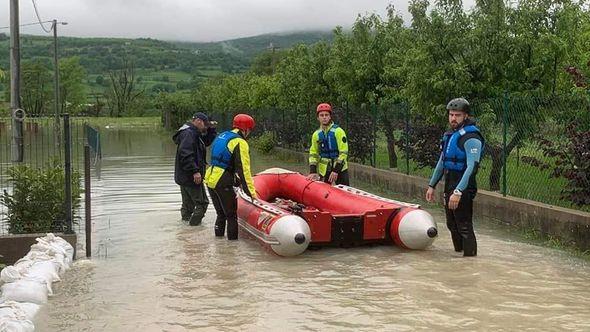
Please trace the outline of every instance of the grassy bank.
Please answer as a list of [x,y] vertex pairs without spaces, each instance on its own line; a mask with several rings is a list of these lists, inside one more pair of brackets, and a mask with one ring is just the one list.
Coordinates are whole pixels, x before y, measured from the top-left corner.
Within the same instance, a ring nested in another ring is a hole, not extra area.
[[128,129],[133,128],[161,128],[161,117],[76,117],[74,121],[87,122],[89,125],[101,128],[113,129],[122,128]]
[[[563,189],[567,187],[567,180],[563,178],[555,178],[551,177],[551,170],[544,170],[521,161],[524,156],[532,156],[547,161],[547,158],[543,157],[541,151],[531,148],[527,148],[520,151],[515,151],[508,156],[507,163],[507,195],[531,200],[557,206],[590,212],[590,206],[582,207],[574,206],[568,201],[561,198]],[[429,167],[421,168],[412,160],[407,161],[405,154],[403,149],[397,149],[398,157],[398,166],[397,171],[406,174],[429,178],[432,174],[433,169]],[[486,190],[490,190],[490,183],[489,179],[492,167],[492,160],[487,156],[481,163],[477,177],[478,187]],[[376,164],[378,168],[389,169],[389,159],[385,140],[379,140],[377,144]]]

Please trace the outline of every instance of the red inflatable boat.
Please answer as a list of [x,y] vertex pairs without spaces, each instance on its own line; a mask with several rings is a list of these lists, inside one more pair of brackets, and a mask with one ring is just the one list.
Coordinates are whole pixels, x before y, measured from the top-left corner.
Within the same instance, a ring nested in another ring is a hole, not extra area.
[[275,253],[282,256],[293,256],[302,253],[309,246],[341,246],[346,247],[367,244],[395,244],[402,248],[415,249],[423,249],[431,245],[437,235],[437,228],[432,216],[418,206],[385,198],[343,185],[332,186],[322,182],[309,180],[299,173],[277,168],[271,168],[254,176],[254,184],[260,199],[253,200],[238,189],[238,217],[240,230],[248,233],[266,245]]

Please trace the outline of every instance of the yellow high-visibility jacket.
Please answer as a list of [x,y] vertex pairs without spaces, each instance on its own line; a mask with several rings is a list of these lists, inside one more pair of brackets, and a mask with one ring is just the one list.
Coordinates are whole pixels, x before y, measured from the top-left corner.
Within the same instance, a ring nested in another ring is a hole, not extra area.
[[311,139],[311,144],[309,154],[310,173],[317,173],[321,176],[327,176],[327,170],[334,171],[338,173],[348,169],[348,144],[345,131],[333,123],[325,130],[319,129],[314,132]]
[[[243,137],[241,132],[237,129],[232,130],[232,132],[239,134],[239,137],[229,140],[227,147],[231,155],[230,163],[229,167],[225,168],[218,166],[209,166],[205,174],[205,182],[208,187],[213,189],[218,188],[232,186],[235,184],[235,175],[239,177],[241,186],[244,192],[249,196],[253,198],[257,197],[251,173],[250,163],[249,146],[247,142]],[[212,160],[217,156],[211,155]]]

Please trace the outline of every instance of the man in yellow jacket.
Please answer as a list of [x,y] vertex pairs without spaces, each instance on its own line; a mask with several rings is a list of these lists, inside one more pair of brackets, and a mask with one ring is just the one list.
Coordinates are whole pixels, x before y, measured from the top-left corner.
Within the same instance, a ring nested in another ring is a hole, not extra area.
[[348,164],[347,160],[348,156],[348,144],[345,131],[332,121],[332,108],[330,104],[322,103],[316,107],[316,113],[321,127],[313,133],[309,153],[310,174],[307,179],[316,180],[321,180],[327,183],[349,185]]
[[233,120],[233,130],[224,132],[217,136],[212,145],[211,154],[211,164],[206,172],[205,181],[210,193],[211,198],[217,214],[215,225],[215,235],[219,237],[224,236],[227,221],[227,240],[238,240],[237,209],[237,199],[233,188],[237,177],[244,192],[253,199],[257,198],[251,173],[250,164],[249,146],[246,139],[253,129],[255,125],[254,119],[250,116],[245,114],[237,114]]

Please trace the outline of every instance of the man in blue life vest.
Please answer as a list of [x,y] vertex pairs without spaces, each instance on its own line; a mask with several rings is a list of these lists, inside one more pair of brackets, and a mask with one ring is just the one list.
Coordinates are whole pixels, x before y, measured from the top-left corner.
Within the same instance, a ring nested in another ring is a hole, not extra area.
[[180,127],[177,132],[173,135],[173,139],[177,146],[175,161],[175,170],[174,174],[175,182],[180,186],[182,199],[181,216],[183,221],[189,221],[190,225],[195,226],[200,224],[205,214],[208,205],[208,201],[202,181],[206,167],[206,146],[210,146],[216,135],[215,123],[209,121],[209,118],[203,113],[199,112],[194,114],[191,121]]
[[444,174],[445,180],[444,191],[447,226],[450,231],[455,251],[463,252],[463,256],[477,256],[477,244],[473,226],[473,201],[477,191],[476,176],[484,147],[484,139],[474,121],[469,118],[470,112],[468,100],[461,98],[457,98],[450,101],[447,105],[448,119],[451,129],[443,135],[441,146],[441,154],[429,183],[429,187],[426,193],[426,198],[430,203],[435,200],[434,189]]
[[349,185],[348,162],[348,144],[345,131],[332,121],[332,108],[330,104],[326,103],[320,103],[316,109],[316,114],[321,127],[313,133],[311,140],[311,145],[309,151],[309,155],[310,173],[307,178],[316,181],[320,180],[332,184],[338,184]]
[[211,166],[207,169],[205,180],[217,214],[215,225],[215,236],[220,237],[224,236],[227,222],[227,240],[238,240],[237,205],[236,195],[233,188],[238,180],[244,193],[253,199],[257,198],[251,173],[249,147],[246,139],[254,128],[255,124],[254,119],[246,114],[237,114],[233,120],[233,130],[221,133],[212,144],[211,157]]

